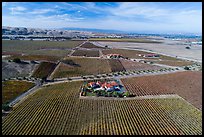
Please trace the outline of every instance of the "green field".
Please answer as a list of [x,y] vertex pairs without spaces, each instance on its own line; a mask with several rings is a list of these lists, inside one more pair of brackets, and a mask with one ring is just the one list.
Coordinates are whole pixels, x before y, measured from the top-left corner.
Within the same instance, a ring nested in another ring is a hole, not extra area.
[[14,107],[12,112],[5,117],[2,121],[2,134],[5,135],[202,135],[202,112],[196,109],[185,101],[179,98],[150,99],[128,100],[106,100],[80,99],[79,97],[80,87],[83,82],[72,82],[68,83],[62,83],[42,88],[33,94],[20,104]]
[[101,41],[116,42],[128,42],[143,43],[163,43],[159,41],[155,41],[142,38],[129,39],[125,38],[120,38],[122,39],[116,38],[90,38],[89,41]]
[[7,52],[28,54],[37,55],[46,55],[59,56],[63,56],[69,53],[71,49],[76,47],[82,43],[84,42],[82,41],[73,41],[69,40],[65,41],[35,41],[17,40],[2,40],[2,52]]
[[18,96],[26,91],[35,85],[35,84],[31,82],[23,81],[9,80],[11,81],[8,81],[2,82],[2,104],[9,102],[14,99]]
[[103,59],[89,58],[69,57],[68,57],[64,60],[72,60],[77,66],[70,65],[62,63],[61,63],[59,67],[54,74],[53,77],[54,78],[70,77],[75,76],[88,75],[95,74],[110,73],[111,71],[111,69],[109,63],[107,59]]

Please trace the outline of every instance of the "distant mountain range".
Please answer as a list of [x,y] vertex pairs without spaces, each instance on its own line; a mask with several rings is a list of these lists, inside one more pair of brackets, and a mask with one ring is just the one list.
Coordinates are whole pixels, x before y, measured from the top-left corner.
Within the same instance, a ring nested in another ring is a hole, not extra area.
[[103,33],[114,33],[129,34],[146,34],[161,35],[187,35],[192,36],[192,35],[196,36],[194,35],[202,36],[202,34],[188,33],[174,32],[170,32],[166,33],[164,32],[160,32],[144,31],[136,31],[138,32],[132,31],[125,31],[117,30],[103,29],[87,28],[80,28],[68,27],[66,28],[61,28],[61,30],[69,30],[84,31],[96,32]]
[[78,28],[68,27],[66,28],[61,28],[61,30],[70,30],[83,31],[97,32],[100,33],[128,33],[124,31],[115,30],[103,29],[87,28]]
[[61,37],[72,37],[70,38],[79,37],[87,37],[102,36],[106,37],[107,36],[114,36],[118,35],[127,37],[142,36],[156,36],[170,38],[197,38],[202,39],[202,34],[183,33],[154,33],[149,31],[137,32],[138,33],[133,32],[129,32],[116,30],[104,29],[86,28],[75,28],[71,27],[65,28],[58,28],[48,29],[34,28],[18,27],[14,27],[2,26],[2,36],[9,36],[13,35],[20,36],[18,35],[31,36],[36,36]]

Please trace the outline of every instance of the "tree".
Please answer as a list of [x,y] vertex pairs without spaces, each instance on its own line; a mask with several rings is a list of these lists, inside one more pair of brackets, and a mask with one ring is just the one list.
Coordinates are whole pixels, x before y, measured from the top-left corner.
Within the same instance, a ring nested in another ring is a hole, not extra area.
[[31,60],[30,63],[35,64],[36,64],[38,63],[33,60]]
[[19,58],[15,58],[14,57],[13,62],[17,63],[21,63],[21,60]]
[[129,94],[129,97],[135,97],[137,95],[131,94]]
[[86,92],[81,92],[81,96],[86,96]]
[[186,66],[183,68],[186,70],[190,70],[190,68]]
[[109,96],[107,97],[112,97],[112,93],[110,92],[109,91],[107,95]]
[[125,97],[129,97],[129,95],[130,95],[128,91],[127,91],[122,95]]
[[42,81],[45,82],[47,81],[47,77],[45,76],[46,77],[42,77]]
[[124,97],[123,94],[119,94],[118,97],[120,97],[120,98]]
[[88,78],[84,76],[83,77],[84,80]]
[[118,93],[115,91],[111,94],[115,97],[117,97]]
[[4,111],[8,111],[12,109],[12,106],[11,108],[7,102],[6,104],[2,104],[2,108]]

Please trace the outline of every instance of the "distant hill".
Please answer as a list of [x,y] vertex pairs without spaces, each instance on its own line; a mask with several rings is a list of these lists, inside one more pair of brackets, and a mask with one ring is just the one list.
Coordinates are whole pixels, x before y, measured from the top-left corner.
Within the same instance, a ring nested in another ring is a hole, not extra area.
[[61,30],[70,30],[83,31],[97,32],[102,33],[128,33],[124,31],[114,30],[102,29],[88,28],[73,28],[69,27],[71,28],[61,28]]

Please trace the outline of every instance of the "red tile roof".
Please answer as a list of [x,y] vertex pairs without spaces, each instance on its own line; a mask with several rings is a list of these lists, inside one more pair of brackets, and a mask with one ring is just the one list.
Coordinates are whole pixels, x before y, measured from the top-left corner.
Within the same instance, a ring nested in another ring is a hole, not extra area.
[[110,84],[113,86],[119,85],[114,81],[113,80]]
[[95,84],[95,82],[89,82],[89,83],[87,84],[91,86]]
[[89,82],[88,85],[93,86],[95,84],[97,84],[104,88],[107,87],[105,88],[110,88],[114,86],[117,86],[119,84],[114,81],[110,82],[105,82],[103,83],[99,81],[96,82]]

